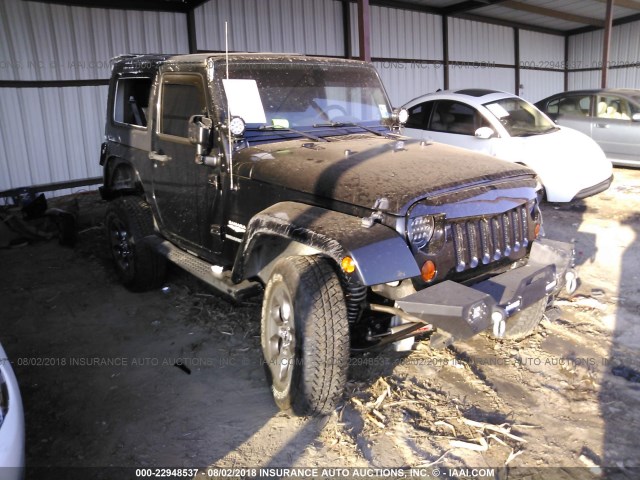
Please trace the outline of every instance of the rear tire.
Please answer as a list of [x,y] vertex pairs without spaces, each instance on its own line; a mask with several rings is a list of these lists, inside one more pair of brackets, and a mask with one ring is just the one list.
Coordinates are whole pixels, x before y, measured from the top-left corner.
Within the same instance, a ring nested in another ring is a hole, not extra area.
[[350,353],[349,328],[343,291],[338,276],[327,259],[316,256],[296,256],[282,259],[278,261],[266,285],[262,310],[261,341],[267,374],[269,378],[275,402],[283,410],[291,408],[296,415],[326,415],[334,410],[346,384],[348,363]]
[[115,264],[117,273],[122,283],[128,288],[134,291],[144,291],[160,286],[164,280],[166,265],[165,259],[160,256],[148,245],[142,241],[145,237],[154,234],[153,219],[149,204],[142,198],[135,196],[124,196],[111,201],[107,208],[105,220],[106,233],[111,254]]
[[515,315],[507,319],[505,333],[503,339],[520,340],[525,338],[532,334],[542,319],[547,303],[547,295],[537,302],[531,305]]

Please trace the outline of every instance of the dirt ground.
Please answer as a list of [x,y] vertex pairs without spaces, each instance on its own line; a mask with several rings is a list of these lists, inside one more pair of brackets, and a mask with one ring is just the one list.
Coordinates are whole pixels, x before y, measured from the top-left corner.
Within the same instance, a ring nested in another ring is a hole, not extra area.
[[543,321],[537,332],[523,342],[496,341],[484,336],[435,352],[423,340],[410,353],[384,352],[352,357],[349,384],[337,412],[324,419],[296,418],[277,410],[266,384],[259,345],[260,298],[241,306],[225,302],[177,268],[171,268],[164,288],[138,295],[120,287],[107,254],[100,222],[104,205],[92,194],[79,196],[81,211],[80,239],[74,248],[60,246],[55,240],[0,251],[0,340],[11,359],[20,382],[26,415],[27,465],[40,468],[38,478],[52,478],[45,473],[55,467],[99,467],[85,478],[97,478],[110,467],[274,468],[279,467],[422,467],[423,476],[511,478],[640,478],[640,241],[640,170],[616,169],[614,185],[605,193],[570,206],[546,205],[543,209],[547,237],[574,242],[581,283],[575,295],[560,300],[561,318]]

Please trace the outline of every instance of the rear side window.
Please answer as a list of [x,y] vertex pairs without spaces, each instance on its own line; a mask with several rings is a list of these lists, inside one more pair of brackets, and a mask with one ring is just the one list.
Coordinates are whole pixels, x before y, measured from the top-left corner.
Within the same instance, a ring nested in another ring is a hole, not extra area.
[[206,104],[204,91],[203,78],[198,74],[169,74],[163,76],[162,83],[160,133],[184,138],[188,137],[188,121],[191,116],[206,113]]
[[147,128],[147,112],[152,82],[152,78],[141,77],[139,78],[123,78],[117,80],[114,105],[113,120],[117,123]]

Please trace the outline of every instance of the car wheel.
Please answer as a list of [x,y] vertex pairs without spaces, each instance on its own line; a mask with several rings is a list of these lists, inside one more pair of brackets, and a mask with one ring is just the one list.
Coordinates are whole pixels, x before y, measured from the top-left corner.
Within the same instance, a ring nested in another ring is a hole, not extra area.
[[547,298],[546,296],[518,313],[507,319],[504,335],[500,338],[516,340],[521,340],[531,335],[542,319],[547,303]]
[[350,352],[349,331],[344,295],[338,276],[327,259],[316,256],[296,256],[281,259],[275,266],[266,286],[262,310],[261,341],[266,369],[276,404],[283,410],[290,409],[297,415],[324,415],[333,411],[344,389]]
[[162,283],[165,273],[166,261],[141,239],[154,233],[152,213],[149,205],[143,198],[131,196],[124,196],[110,202],[107,208],[105,220],[105,225],[109,248],[120,280],[128,288],[135,291],[142,291],[157,287]]

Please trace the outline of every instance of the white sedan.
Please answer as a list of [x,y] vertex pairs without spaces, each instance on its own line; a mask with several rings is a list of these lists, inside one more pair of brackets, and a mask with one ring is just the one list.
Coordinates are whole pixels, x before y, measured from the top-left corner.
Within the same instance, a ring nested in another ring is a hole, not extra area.
[[24,418],[21,397],[17,382],[10,363],[1,345],[0,346],[0,478],[9,480],[24,478],[25,453]]
[[607,189],[612,181],[612,165],[598,145],[589,137],[572,129],[558,126],[534,106],[521,98],[508,93],[481,89],[468,89],[464,90],[435,92],[414,99],[403,106],[410,113],[403,132],[407,136],[444,143],[476,151],[509,161],[525,165],[537,172],[544,187],[547,200],[551,202],[568,202],[596,194]]

